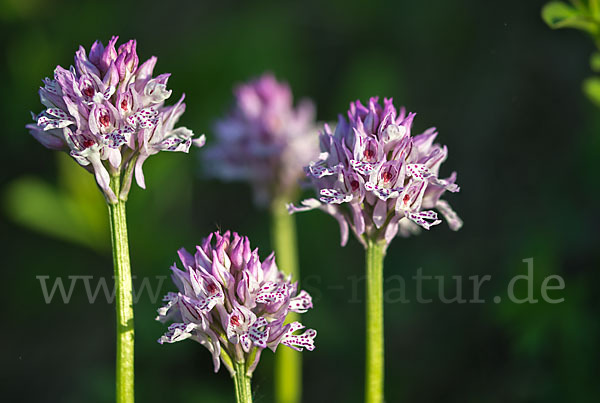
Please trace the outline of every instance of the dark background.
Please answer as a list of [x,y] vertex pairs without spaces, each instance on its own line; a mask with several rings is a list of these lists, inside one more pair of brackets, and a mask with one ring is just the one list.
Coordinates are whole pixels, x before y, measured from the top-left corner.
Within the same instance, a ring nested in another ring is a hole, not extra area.
[[[67,305],[57,297],[46,305],[36,276],[94,275],[94,280],[112,274],[107,214],[91,176],[63,155],[43,149],[23,128],[41,108],[36,90],[57,64],[68,67],[79,44],[88,48],[96,38],[106,43],[112,34],[137,39],[140,59],[159,56],[156,73],[171,72],[172,102],[184,91],[188,108],[180,123],[213,140],[212,123],[230,105],[232,85],[268,70],[289,82],[296,96],[314,98],[320,121],[334,120],[355,98],[366,100],[370,95],[393,96],[396,104],[417,112],[416,131],[435,125],[450,152],[441,174],[457,170],[461,192],[447,198],[464,220],[464,228],[455,234],[443,224],[417,237],[393,240],[386,259],[385,276],[402,275],[407,281],[407,303],[386,304],[386,398],[390,402],[594,402],[600,392],[598,268],[598,158],[600,151],[600,112],[581,94],[581,81],[591,74],[587,60],[595,47],[582,32],[549,30],[540,19],[541,1],[369,1],[178,2],[172,1],[116,2],[4,0],[0,3],[2,136],[4,148],[1,161],[2,235],[2,401],[20,402],[108,402],[114,398],[114,310],[102,299],[90,305],[80,282]],[[249,236],[265,258],[270,250],[268,213],[254,209],[249,186],[203,180],[199,159],[203,150],[193,150],[191,155],[162,153],[145,163],[147,190],[133,188],[128,205],[132,267],[138,277],[166,275],[181,245],[190,249],[215,228],[232,229]],[[361,282],[354,291],[352,279],[363,274],[363,249],[354,239],[341,249],[336,221],[318,211],[297,216],[302,279],[315,298],[315,308],[302,321],[319,332],[316,351],[304,353],[305,402],[362,401],[364,319]],[[136,306],[136,393],[139,402],[232,402],[234,387],[225,370],[213,375],[210,355],[199,345],[190,341],[164,346],[155,343],[165,327],[152,319],[160,302],[152,303],[145,295]],[[483,304],[443,304],[436,297],[437,283],[426,282],[425,295],[436,299],[430,304],[416,304],[411,278],[420,267],[426,275],[445,275],[448,297],[455,293],[451,276],[463,275],[463,296],[471,298],[468,276],[490,274],[493,279],[482,286]],[[505,298],[509,279],[527,271],[523,259],[534,257],[534,289],[536,298],[545,275],[560,274],[567,287],[550,295],[565,298],[564,303],[513,304]],[[272,354],[266,350],[253,382],[256,402],[272,402]],[[166,281],[160,293],[175,288]],[[504,297],[499,305],[492,302],[495,295]]]

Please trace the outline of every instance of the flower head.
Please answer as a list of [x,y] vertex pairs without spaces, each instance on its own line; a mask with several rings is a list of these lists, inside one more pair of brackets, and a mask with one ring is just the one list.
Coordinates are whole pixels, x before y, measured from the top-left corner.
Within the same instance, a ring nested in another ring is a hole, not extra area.
[[[175,106],[167,107],[163,103],[172,94],[166,87],[169,74],[151,77],[157,60],[154,56],[140,65],[136,50],[136,40],[131,40],[115,48],[118,37],[113,36],[106,47],[98,40],[92,45],[89,54],[82,47],[76,52],[74,65],[67,70],[57,65],[53,79],[46,78],[39,92],[41,102],[47,108],[38,115],[33,115],[35,124],[26,125],[33,136],[47,148],[68,151],[77,162],[95,174],[96,180],[110,202],[114,202],[120,197],[126,199],[134,170],[138,185],[145,188],[142,165],[148,156],[164,150],[187,152],[192,142],[200,147],[204,142],[204,136],[193,140],[193,133],[185,128],[174,128],[175,124],[185,109],[182,97]],[[119,196],[110,188],[110,176],[126,173]]]
[[303,211],[318,208],[335,217],[340,224],[343,246],[347,241],[349,226],[364,245],[367,240],[384,240],[388,245],[398,233],[405,236],[417,232],[421,228],[427,229],[440,223],[436,209],[445,217],[451,229],[458,230],[463,223],[446,201],[439,199],[445,191],[458,192],[460,188],[455,184],[456,172],[444,179],[439,178],[440,166],[447,156],[447,148],[433,143],[438,133],[434,127],[419,135],[411,136],[411,128],[415,113],[408,113],[401,107],[399,114],[390,99],[385,99],[382,106],[374,96],[365,107],[359,100],[350,104],[347,121],[340,115],[338,125],[333,133],[327,124],[320,136],[321,154],[319,160],[310,163],[305,169],[311,184],[320,198],[303,200],[301,207],[288,206],[290,212]]
[[294,109],[291,91],[287,84],[277,82],[272,75],[266,74],[250,83],[239,85],[235,90],[235,103],[227,117],[217,122],[215,128],[217,143],[207,150],[204,154],[208,174],[226,180],[243,180],[252,184],[256,203],[265,206],[275,197],[288,194],[295,189],[302,176],[302,168],[318,154],[318,144],[314,118],[314,107],[310,101],[304,100]]
[[173,280],[179,292],[169,292],[164,299],[167,304],[159,309],[157,319],[163,323],[171,322],[167,332],[159,339],[159,343],[172,343],[189,338],[205,346],[212,354],[216,373],[221,361],[232,372],[231,360],[248,363],[248,373],[252,373],[258,362],[262,350],[268,347],[274,351],[281,344],[299,351],[314,349],[315,330],[309,329],[299,334],[295,333],[305,327],[299,322],[285,323],[288,312],[304,313],[312,307],[312,299],[306,291],[298,291],[296,284],[277,269],[273,252],[261,263],[257,249],[251,250],[249,239],[228,231],[222,235],[218,232],[212,233],[197,247],[194,256],[181,248],[178,253],[184,269],[179,270],[175,264],[171,269]]

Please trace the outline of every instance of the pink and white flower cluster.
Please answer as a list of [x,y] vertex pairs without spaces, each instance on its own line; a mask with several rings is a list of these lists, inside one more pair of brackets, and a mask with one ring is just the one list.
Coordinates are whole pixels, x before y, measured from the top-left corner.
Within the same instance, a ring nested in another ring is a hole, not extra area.
[[234,105],[226,117],[218,121],[215,126],[216,142],[203,153],[208,174],[221,179],[245,181],[252,185],[256,203],[263,206],[268,204],[276,197],[289,197],[291,192],[297,189],[299,180],[303,177],[303,167],[318,155],[318,142],[314,107],[311,101],[303,100],[294,108],[291,90],[286,83],[280,83],[271,74],[265,74],[259,78],[236,87]]
[[340,115],[338,125],[333,133],[327,124],[320,136],[321,154],[319,160],[310,163],[306,168],[307,177],[320,199],[305,199],[300,207],[288,206],[290,212],[304,211],[318,208],[335,217],[341,225],[342,245],[347,242],[349,226],[364,245],[368,240],[381,240],[389,244],[398,233],[405,236],[418,232],[419,228],[427,229],[440,223],[438,212],[445,218],[452,230],[459,230],[463,222],[441,196],[446,192],[458,192],[455,172],[443,180],[439,175],[440,166],[448,156],[447,148],[434,142],[438,133],[434,127],[414,137],[410,134],[415,113],[407,113],[403,107],[398,114],[391,99],[385,99],[382,106],[374,96],[365,107],[359,100],[350,104],[347,121]]
[[228,231],[222,235],[218,232],[212,233],[197,247],[194,256],[181,248],[178,253],[183,266],[183,271],[175,265],[171,268],[173,280],[179,292],[169,292],[164,299],[167,304],[159,309],[157,320],[164,323],[171,322],[167,332],[159,339],[159,343],[172,343],[189,338],[198,342],[207,348],[213,356],[215,372],[219,369],[221,361],[233,374],[232,361],[247,363],[248,375],[255,369],[263,349],[268,348],[274,351],[281,344],[299,351],[314,349],[315,330],[309,329],[300,334],[295,333],[305,327],[299,322],[285,323],[288,312],[304,313],[313,306],[311,296],[304,290],[298,291],[297,283],[292,283],[290,278],[278,270],[273,252],[261,263],[257,249],[251,250],[249,238]]
[[98,40],[92,45],[88,55],[81,45],[75,56],[75,65],[67,69],[57,65],[53,79],[47,78],[39,92],[41,102],[47,108],[38,115],[34,115],[35,124],[27,125],[32,135],[47,148],[67,151],[78,163],[94,173],[98,184],[110,202],[116,202],[119,196],[110,187],[110,176],[126,173],[120,196],[126,199],[134,173],[139,187],[146,187],[141,165],[148,157],[161,151],[188,151],[192,142],[199,146],[204,145],[204,135],[194,140],[192,131],[184,127],[174,127],[184,110],[183,95],[174,106],[165,106],[164,102],[170,97],[172,91],[167,89],[167,80],[171,74],[163,74],[153,77],[153,72],[157,59],[152,57],[140,65],[136,49],[136,40],[131,40],[116,49],[117,36],[111,39],[106,47]]

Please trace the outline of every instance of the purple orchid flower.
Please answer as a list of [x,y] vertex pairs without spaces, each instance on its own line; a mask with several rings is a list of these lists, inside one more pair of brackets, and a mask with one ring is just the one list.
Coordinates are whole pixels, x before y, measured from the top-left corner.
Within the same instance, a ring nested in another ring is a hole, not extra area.
[[[88,55],[82,46],[76,53],[74,66],[67,70],[59,66],[54,70],[54,79],[46,78],[39,92],[41,101],[46,109],[34,118],[35,123],[26,126],[34,137],[47,148],[67,151],[81,165],[95,174],[97,182],[109,202],[115,203],[119,197],[125,201],[128,194],[134,170],[138,186],[145,187],[142,165],[146,158],[161,151],[176,151],[187,152],[192,144],[202,146],[205,140],[204,136],[194,139],[192,131],[183,127],[175,128],[175,124],[185,109],[182,97],[175,106],[165,106],[164,101],[170,97],[171,91],[166,88],[168,74],[163,74],[153,79],[152,74],[157,58],[152,57],[140,66],[136,50],[136,40],[131,40],[116,49],[117,36],[113,36],[106,47],[98,40],[93,44]],[[110,176],[125,173],[120,194],[116,194],[110,187]]]
[[222,235],[218,232],[212,233],[197,247],[194,256],[181,248],[178,253],[183,266],[183,271],[175,265],[171,268],[173,280],[179,292],[169,292],[164,299],[166,305],[158,309],[158,320],[164,323],[171,322],[167,332],[159,339],[159,343],[172,343],[190,338],[205,346],[212,354],[215,372],[219,370],[221,361],[234,376],[232,361],[248,363],[248,375],[252,374],[258,363],[262,350],[268,348],[274,351],[281,344],[299,351],[314,349],[315,330],[311,329],[296,333],[305,327],[300,322],[284,323],[289,312],[303,313],[312,307],[312,299],[306,291],[297,292],[297,285],[277,269],[273,252],[261,263],[257,249],[251,250],[249,239],[228,231]]
[[463,223],[446,201],[440,199],[444,192],[459,192],[459,187],[455,184],[456,172],[444,179],[439,178],[440,166],[447,156],[447,148],[434,143],[437,132],[434,127],[417,136],[411,136],[411,128],[415,113],[407,113],[403,107],[398,114],[391,99],[384,99],[383,107],[374,96],[365,107],[358,101],[350,104],[347,121],[340,115],[338,125],[333,133],[327,124],[320,136],[321,155],[317,161],[311,162],[305,169],[311,185],[320,198],[303,200],[300,207],[288,205],[290,213],[318,208],[335,217],[340,224],[342,245],[346,244],[350,227],[365,247],[368,239],[383,240],[388,244],[399,233],[404,236],[418,232],[420,228],[428,229],[441,222],[435,209],[441,213],[452,230],[459,230]]
[[218,141],[204,153],[205,165],[209,175],[226,180],[242,180],[252,184],[256,203],[262,206],[268,205],[276,196],[287,195],[297,188],[298,182],[302,177],[302,168],[318,155],[318,145],[314,107],[310,101],[304,99],[295,109],[289,85],[278,82],[271,74],[266,74],[247,84],[239,85],[235,90],[235,103],[227,117],[217,122],[215,126]]

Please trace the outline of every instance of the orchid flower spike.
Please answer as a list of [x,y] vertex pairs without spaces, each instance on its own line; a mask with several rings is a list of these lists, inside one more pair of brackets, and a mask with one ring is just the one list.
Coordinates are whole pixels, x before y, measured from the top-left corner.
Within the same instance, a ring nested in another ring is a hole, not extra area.
[[391,99],[385,99],[382,106],[374,96],[365,107],[359,100],[350,104],[347,121],[340,114],[338,125],[333,132],[327,124],[320,136],[321,156],[304,168],[310,184],[320,199],[308,199],[301,202],[301,206],[287,205],[290,213],[318,208],[335,217],[340,224],[342,245],[346,244],[350,227],[361,243],[366,246],[368,240],[384,241],[387,246],[398,233],[404,236],[419,232],[420,228],[428,229],[440,223],[438,212],[445,218],[452,230],[461,229],[462,221],[446,201],[440,198],[446,192],[459,192],[455,172],[445,179],[439,178],[439,171],[448,154],[446,146],[433,143],[438,133],[433,127],[421,134],[411,137],[411,127],[416,113],[407,113],[403,107],[398,113]]
[[218,232],[212,233],[197,247],[194,256],[182,248],[178,252],[183,268],[171,267],[173,280],[179,291],[167,293],[164,299],[166,305],[158,309],[158,320],[163,323],[170,323],[168,330],[157,342],[162,343],[174,343],[188,338],[197,341],[209,350],[213,358],[215,373],[219,370],[221,361],[234,376],[233,360],[246,363],[247,375],[251,376],[258,363],[262,351],[266,348],[276,351],[280,344],[299,351],[314,349],[314,339],[317,333],[314,329],[301,330],[306,327],[298,322],[286,323],[286,316],[291,312],[304,313],[313,306],[311,296],[304,290],[298,291],[298,284],[278,270],[273,252],[261,262],[258,253],[258,249],[251,250],[249,238],[227,231],[222,235]]
[[[126,201],[134,172],[138,186],[145,188],[142,165],[148,157],[161,151],[188,152],[192,143],[201,147],[205,140],[204,136],[194,139],[192,131],[184,127],[174,127],[185,110],[184,95],[174,106],[165,106],[164,102],[172,95],[167,88],[168,73],[152,77],[157,58],[152,57],[140,65],[136,50],[136,40],[131,40],[115,48],[118,37],[113,36],[106,47],[99,41],[94,42],[88,54],[81,45],[75,56],[75,65],[67,69],[57,65],[53,79],[46,78],[39,92],[41,102],[46,109],[39,114],[33,116],[35,123],[26,126],[37,140],[47,148],[66,151],[82,166],[94,174],[97,182],[109,202],[116,203],[118,198]],[[111,176],[124,174],[119,195],[110,188]]]
[[239,85],[235,90],[235,99],[233,107],[227,116],[216,123],[215,130],[217,141],[203,153],[207,175],[229,181],[237,180],[249,182],[253,187],[255,203],[261,206],[266,206],[276,197],[283,195],[287,196],[297,188],[299,180],[303,178],[303,167],[318,156],[318,142],[314,106],[309,100],[303,100],[294,108],[291,90],[287,84],[278,82],[272,74],[266,74],[246,84]]

